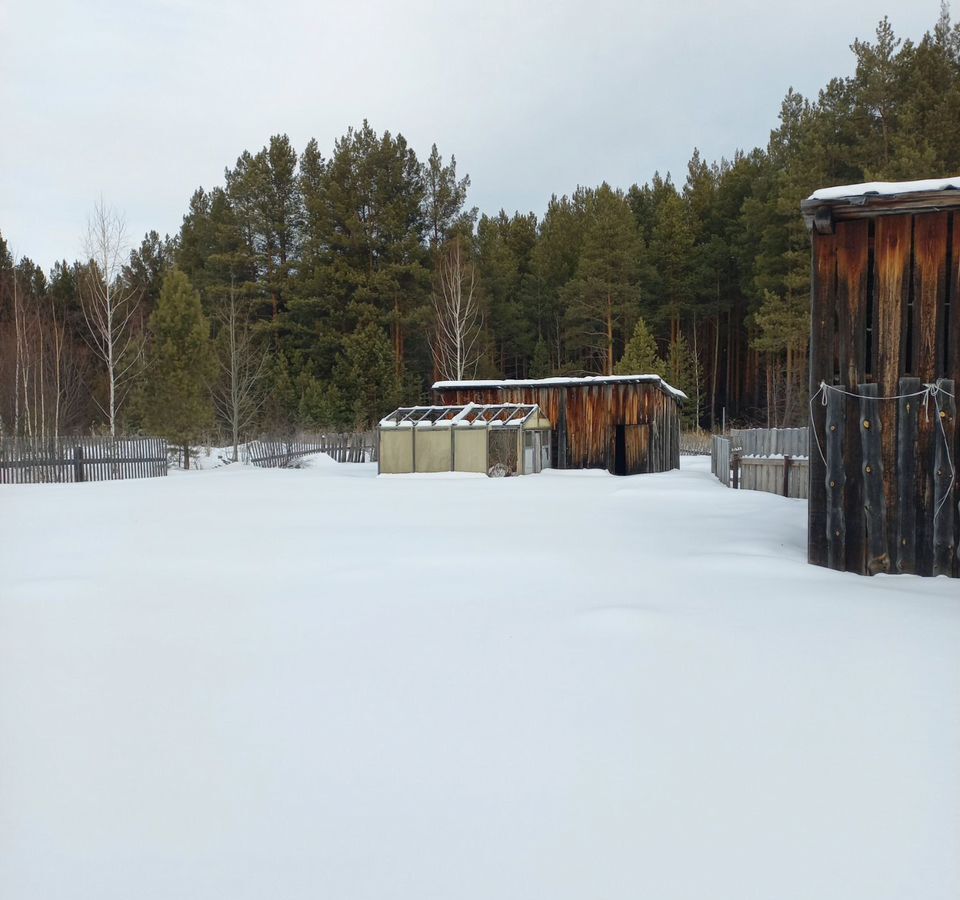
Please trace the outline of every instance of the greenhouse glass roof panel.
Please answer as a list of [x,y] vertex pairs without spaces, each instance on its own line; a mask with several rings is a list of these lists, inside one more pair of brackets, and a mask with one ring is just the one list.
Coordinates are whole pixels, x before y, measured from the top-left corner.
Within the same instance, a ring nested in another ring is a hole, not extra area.
[[536,404],[472,404],[440,406],[402,407],[381,419],[380,428],[415,427],[483,427],[492,425],[518,427],[540,412]]

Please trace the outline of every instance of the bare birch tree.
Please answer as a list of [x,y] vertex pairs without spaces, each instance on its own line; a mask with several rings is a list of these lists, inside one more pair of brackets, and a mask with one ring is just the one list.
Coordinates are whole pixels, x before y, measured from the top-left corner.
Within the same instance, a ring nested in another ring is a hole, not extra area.
[[20,434],[20,389],[22,378],[23,354],[22,323],[20,311],[16,265],[15,261],[12,272],[13,280],[13,310],[15,329],[15,378],[13,428],[14,435]]
[[0,434],[42,439],[58,437],[65,422],[76,417],[82,403],[85,377],[84,355],[69,343],[66,326],[51,297],[13,266],[8,274],[4,269],[0,283]]
[[238,460],[238,449],[241,438],[253,424],[266,399],[265,377],[268,365],[268,354],[256,344],[247,314],[232,285],[228,297],[215,317],[217,324],[217,354],[221,376],[212,390],[216,413],[229,430],[233,447],[233,462]]
[[441,380],[459,380],[474,376],[481,356],[480,343],[483,321],[477,288],[476,268],[463,247],[463,240],[457,235],[440,252],[437,268],[437,286],[433,293],[433,302],[435,313],[435,328],[432,344],[433,353],[438,374]]
[[103,411],[108,418],[111,436],[116,436],[117,412],[125,396],[125,389],[139,368],[142,357],[142,335],[134,328],[140,297],[138,289],[124,285],[121,276],[127,248],[127,237],[123,215],[105,205],[102,198],[96,205],[89,220],[84,241],[84,251],[88,261],[86,277],[81,280],[81,305],[90,336],[90,346],[107,368],[108,402]]

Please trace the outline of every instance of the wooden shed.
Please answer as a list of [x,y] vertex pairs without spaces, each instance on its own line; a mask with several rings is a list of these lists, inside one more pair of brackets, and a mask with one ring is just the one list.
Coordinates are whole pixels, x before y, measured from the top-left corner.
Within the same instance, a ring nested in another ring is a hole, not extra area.
[[808,555],[811,563],[863,574],[883,572],[957,576],[958,482],[955,469],[960,450],[955,422],[955,388],[960,378],[960,181],[951,180],[855,185],[818,191],[801,205],[812,234],[812,317],[810,351],[811,439]]
[[437,402],[445,404],[485,403],[521,403],[538,405],[552,424],[551,463],[554,468],[604,468],[615,474],[624,475],[663,471],[679,467],[679,434],[680,408],[686,397],[655,374],[624,376],[492,381],[486,380],[437,382],[433,388]]

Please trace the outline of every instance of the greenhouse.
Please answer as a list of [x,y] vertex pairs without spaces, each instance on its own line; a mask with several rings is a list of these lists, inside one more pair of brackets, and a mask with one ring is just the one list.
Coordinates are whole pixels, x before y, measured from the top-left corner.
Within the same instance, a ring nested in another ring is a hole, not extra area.
[[380,474],[459,472],[483,473],[494,477],[537,473],[550,465],[550,423],[535,404],[468,404],[464,405],[401,407],[380,421],[378,429],[378,470]]

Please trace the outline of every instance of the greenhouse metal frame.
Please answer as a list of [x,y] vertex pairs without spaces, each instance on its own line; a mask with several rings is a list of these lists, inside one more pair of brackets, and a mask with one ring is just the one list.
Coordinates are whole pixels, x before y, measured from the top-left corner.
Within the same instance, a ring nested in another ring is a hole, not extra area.
[[441,472],[475,472],[494,476],[534,474],[550,466],[550,424],[536,404],[517,404],[513,403],[483,404],[469,403],[461,405],[401,407],[382,419],[378,428],[378,474],[396,474]]

